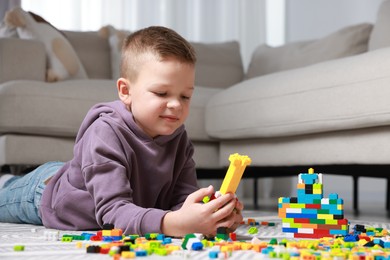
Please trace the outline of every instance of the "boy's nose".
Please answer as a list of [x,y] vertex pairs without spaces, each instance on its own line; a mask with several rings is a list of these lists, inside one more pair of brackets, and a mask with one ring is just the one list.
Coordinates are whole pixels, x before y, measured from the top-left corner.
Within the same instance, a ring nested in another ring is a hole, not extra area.
[[181,105],[180,101],[176,99],[173,99],[169,100],[169,101],[167,105],[168,108],[179,108]]

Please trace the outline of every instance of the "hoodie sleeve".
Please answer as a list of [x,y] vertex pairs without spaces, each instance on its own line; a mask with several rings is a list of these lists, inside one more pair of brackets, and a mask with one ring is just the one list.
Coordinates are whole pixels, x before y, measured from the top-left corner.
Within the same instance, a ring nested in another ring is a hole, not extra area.
[[197,180],[196,173],[195,162],[193,159],[194,148],[192,144],[185,133],[182,143],[183,141],[185,149],[183,153],[180,153],[183,157],[180,161],[184,163],[179,167],[181,170],[178,175],[178,178],[174,190],[174,194],[172,204],[172,210],[176,210],[180,209],[188,195],[198,190]]
[[122,146],[116,133],[111,126],[97,119],[85,132],[80,146],[82,155],[81,166],[82,174],[85,181],[85,185],[92,198],[95,205],[97,222],[101,225],[108,223],[114,224],[115,227],[120,228],[127,234],[142,234],[154,232],[161,233],[161,220],[168,211],[152,208],[145,208],[137,206],[133,202],[133,191],[130,184],[129,177],[132,173],[127,170],[131,169],[129,151],[124,151]]

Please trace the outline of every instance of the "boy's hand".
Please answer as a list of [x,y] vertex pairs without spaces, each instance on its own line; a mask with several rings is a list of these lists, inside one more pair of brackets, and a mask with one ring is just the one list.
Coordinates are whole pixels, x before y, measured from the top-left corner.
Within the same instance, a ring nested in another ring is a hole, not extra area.
[[243,220],[242,211],[244,209],[244,205],[237,199],[236,200],[236,205],[234,211],[234,224],[228,228],[229,233],[230,232],[234,232]]
[[233,194],[226,194],[205,204],[201,203],[204,197],[214,195],[214,188],[211,186],[201,189],[189,195],[180,210],[167,213],[163,220],[162,227],[162,232],[167,235],[176,236],[183,236],[189,233],[201,233],[210,236],[215,236],[218,227],[227,227],[231,230],[235,230],[242,220],[241,212],[243,208],[243,204],[236,199]]

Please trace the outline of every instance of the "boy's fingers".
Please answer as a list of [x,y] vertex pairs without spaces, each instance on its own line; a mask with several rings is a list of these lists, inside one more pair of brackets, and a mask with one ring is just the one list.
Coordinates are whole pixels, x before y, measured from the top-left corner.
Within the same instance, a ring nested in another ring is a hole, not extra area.
[[210,194],[213,194],[214,190],[212,185],[209,186],[205,188],[202,188],[196,191],[188,196],[189,201],[192,202],[197,203],[202,201],[205,196],[210,196]]
[[214,203],[209,202],[208,204],[210,204],[210,208],[214,214],[216,218],[223,218],[232,213],[236,203],[231,195],[225,194],[227,195],[224,195],[219,198],[212,201]]

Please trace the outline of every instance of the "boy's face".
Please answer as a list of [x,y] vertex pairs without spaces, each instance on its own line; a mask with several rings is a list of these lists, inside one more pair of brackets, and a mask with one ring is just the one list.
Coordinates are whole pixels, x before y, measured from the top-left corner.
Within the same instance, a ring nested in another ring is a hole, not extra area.
[[160,135],[170,135],[179,127],[184,123],[189,113],[190,99],[194,90],[194,84],[195,70],[193,65],[182,63],[177,60],[172,58],[160,61],[154,58],[145,60],[139,70],[138,78],[134,83],[122,78],[117,83],[120,98],[132,113],[137,125],[146,133],[153,138]]

